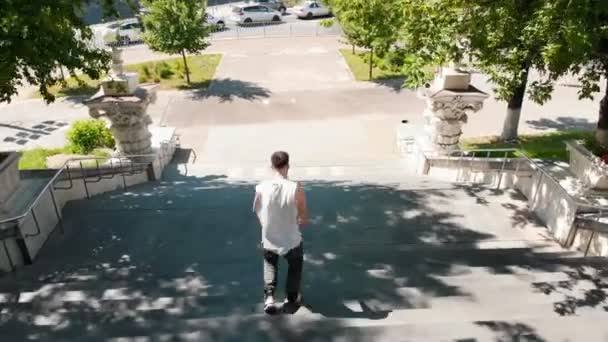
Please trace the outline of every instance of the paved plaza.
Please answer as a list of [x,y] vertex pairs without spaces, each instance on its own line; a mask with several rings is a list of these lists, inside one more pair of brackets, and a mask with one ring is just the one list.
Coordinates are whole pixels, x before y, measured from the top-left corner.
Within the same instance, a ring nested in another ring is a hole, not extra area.
[[[424,102],[412,91],[398,88],[396,83],[382,84],[354,81],[338,51],[342,46],[337,37],[301,37],[295,38],[257,39],[216,41],[207,51],[211,53],[222,53],[224,57],[217,72],[215,80],[209,89],[195,92],[160,92],[158,103],[150,108],[155,124],[176,126],[182,137],[183,145],[196,150],[201,160],[210,163],[229,163],[265,160],[268,151],[281,147],[292,150],[304,161],[314,164],[328,164],[337,159],[354,160],[383,160],[396,158],[395,129],[404,118],[412,125],[421,125]],[[0,105],[0,150],[61,146],[65,143],[64,136],[68,124],[75,120],[89,117],[79,98],[60,100],[48,106],[39,100],[29,100]],[[557,86],[553,101],[541,107],[525,101],[520,128],[521,133],[543,132],[568,128],[592,128],[597,117],[598,101],[578,101],[576,94],[577,88]],[[483,110],[471,116],[464,128],[465,136],[494,135],[501,131],[506,104],[491,99],[486,102]],[[126,63],[166,58],[166,56],[151,53],[144,45],[126,48],[123,56]],[[474,83],[483,90],[492,91],[481,75],[474,75]],[[241,146],[241,139],[248,141],[246,149]],[[50,127],[44,126],[44,122],[53,122]]]

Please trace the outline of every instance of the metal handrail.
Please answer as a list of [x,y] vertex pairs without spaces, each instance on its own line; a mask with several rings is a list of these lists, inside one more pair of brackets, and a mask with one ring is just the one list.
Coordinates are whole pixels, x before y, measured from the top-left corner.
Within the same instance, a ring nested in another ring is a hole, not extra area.
[[[502,167],[499,172],[504,173],[504,169],[506,165],[506,159],[523,159],[528,162],[533,169],[539,171],[544,176],[555,181],[558,185],[560,190],[573,200],[577,206],[596,210],[600,212],[608,212],[608,206],[589,203],[573,197],[570,194],[555,178],[539,165],[539,163],[525,154],[521,149],[511,148],[499,148],[495,149],[482,149],[460,150],[440,152],[436,151],[420,151],[426,156],[429,154],[434,154],[438,157],[447,157],[450,162],[453,154],[456,154],[456,158],[460,158],[461,161],[464,158],[471,158],[471,166],[474,155],[478,155],[481,153],[486,153],[486,158],[482,159],[497,159],[502,160]],[[505,153],[505,156],[501,158],[490,158],[491,152]],[[506,158],[507,153],[513,153],[519,156],[516,158]],[[534,195],[535,199],[539,190],[539,185]],[[542,177],[539,177],[539,184],[542,179]],[[458,168],[464,167],[460,164],[459,164]],[[519,163],[516,169],[519,170]]]

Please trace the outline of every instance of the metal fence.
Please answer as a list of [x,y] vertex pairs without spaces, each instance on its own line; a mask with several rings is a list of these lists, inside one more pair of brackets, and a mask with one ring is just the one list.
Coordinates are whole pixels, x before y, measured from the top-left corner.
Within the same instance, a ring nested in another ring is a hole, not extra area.
[[[329,27],[324,27],[317,21],[302,21],[300,22],[272,22],[250,23],[237,25],[233,24],[222,25],[213,27],[210,37],[211,41],[243,39],[306,37],[323,37],[338,36],[342,34],[341,28],[337,25]],[[118,33],[115,37],[111,35],[106,35],[97,45],[125,47],[144,43],[139,38],[133,37],[128,38]]]

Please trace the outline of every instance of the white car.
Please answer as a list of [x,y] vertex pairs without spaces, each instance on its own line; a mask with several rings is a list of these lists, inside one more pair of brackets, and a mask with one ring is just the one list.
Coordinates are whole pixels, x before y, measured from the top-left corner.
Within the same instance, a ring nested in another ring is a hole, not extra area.
[[106,44],[115,44],[128,45],[133,42],[142,41],[142,26],[138,19],[134,19],[130,19],[111,24],[108,27],[108,29],[104,35],[104,40]]
[[314,17],[329,16],[332,12],[321,4],[315,1],[305,1],[302,5],[294,7],[292,11],[293,14],[300,18],[305,18],[309,19]]
[[230,20],[238,24],[249,24],[257,22],[281,22],[281,13],[270,8],[265,6],[259,5],[253,4],[255,5],[248,5],[234,6],[231,14]]
[[214,26],[218,31],[222,31],[224,30],[226,25],[225,22],[224,18],[219,16],[213,16],[212,14],[208,13],[207,14],[207,23],[210,25]]

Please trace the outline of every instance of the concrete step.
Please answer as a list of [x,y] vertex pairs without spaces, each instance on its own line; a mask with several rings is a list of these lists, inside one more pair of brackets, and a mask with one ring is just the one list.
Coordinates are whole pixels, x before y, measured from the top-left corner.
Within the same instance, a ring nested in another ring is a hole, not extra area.
[[[605,342],[608,331],[605,323],[606,313],[587,313],[578,316],[560,317],[544,310],[548,308],[530,306],[543,312],[529,312],[516,315],[498,310],[494,312],[482,312],[463,307],[441,312],[434,310],[401,310],[385,313],[382,318],[370,319],[370,313],[364,312],[347,317],[330,317],[300,309],[296,314],[271,317],[261,314],[242,314],[202,319],[180,319],[146,320],[137,316],[123,320],[107,320],[87,325],[84,319],[73,319],[70,324],[62,326],[40,325],[31,325],[28,331],[46,341],[75,339],[86,337],[87,341],[225,341],[341,341],[577,341]],[[2,336],[15,336],[22,331],[15,325],[8,324]],[[53,313],[49,317],[60,317],[61,313]]]
[[[572,261],[589,261],[585,259],[575,258],[543,264],[540,260],[523,264],[496,264],[487,260],[496,260],[497,253],[480,258],[479,265],[469,266],[456,259],[452,265],[445,264],[437,253],[426,254],[417,259],[406,256],[411,261],[409,270],[393,269],[389,263],[361,268],[356,258],[349,262],[333,263],[327,267],[307,264],[303,286],[305,293],[316,293],[321,289],[320,296],[310,296],[308,300],[325,302],[327,297],[366,302],[368,306],[383,310],[427,306],[438,297],[462,297],[466,300],[476,299],[495,302],[496,306],[508,298],[525,303],[530,303],[537,299],[545,302],[547,297],[538,294],[548,289],[560,295],[565,291],[555,289],[565,288],[572,292],[580,288],[593,289],[594,284],[605,281],[607,276],[591,266],[573,266]],[[102,307],[102,303],[122,303],[119,305],[135,310],[138,303],[153,303],[171,298],[182,301],[186,298],[202,300],[197,306],[210,305],[206,301],[215,298],[217,307],[238,309],[248,302],[252,306],[258,303],[261,290],[260,278],[261,269],[259,265],[232,263],[205,266],[198,272],[173,276],[143,272],[128,273],[134,269],[127,266],[121,269],[107,268],[93,272],[85,269],[53,279],[31,279],[21,277],[12,282],[5,280],[0,284],[0,302],[7,304],[15,303],[28,309],[35,307],[60,307],[65,303],[87,302]],[[436,257],[430,262],[419,262],[432,256]],[[458,304],[451,302],[447,306]]]
[[[354,320],[349,321],[323,318],[312,322],[301,322],[288,319],[271,321],[270,319],[262,317],[258,319],[244,322],[233,322],[232,326],[238,327],[239,331],[248,331],[253,340],[271,340],[275,337],[291,341],[425,341],[429,342],[444,341],[476,341],[480,342],[493,341],[574,341],[583,339],[587,341],[606,341],[606,327],[596,328],[601,324],[601,318],[570,318],[566,319],[554,318],[528,317],[524,317],[499,320],[470,320],[459,322],[437,322],[382,325],[381,321],[373,326],[359,324]],[[186,340],[195,340],[199,338],[213,340],[215,328],[193,329],[178,336]],[[221,341],[237,341],[240,333],[236,332],[223,334]],[[170,334],[159,335],[159,339],[176,336]],[[256,324],[260,325],[256,330]]]
[[[404,160],[390,160],[380,162],[349,164],[321,165],[309,165],[303,166],[293,165],[290,169],[290,178],[301,181],[330,180],[386,181],[403,180],[409,178],[421,178],[413,172],[411,164]],[[232,165],[172,164],[164,174],[164,180],[187,180],[195,178],[221,179],[225,181],[238,180],[248,180],[255,181],[268,178],[273,176],[273,170],[266,164]]]
[[[608,264],[604,258],[582,258],[578,252],[565,251],[551,244],[546,247],[543,243],[535,246],[527,242],[506,242],[502,245],[495,243],[484,246],[483,244],[453,243],[435,246],[412,244],[392,244],[365,245],[347,244],[337,247],[325,248],[322,244],[306,243],[305,250],[305,265],[319,274],[341,269],[354,273],[374,269],[381,269],[377,264],[400,269],[391,272],[408,274],[414,271],[421,273],[425,270],[431,274],[442,275],[450,275],[454,272],[463,273],[479,268],[500,274],[516,273],[525,270],[548,272],[567,270],[577,267],[600,267]],[[162,280],[185,276],[189,274],[214,275],[229,274],[234,277],[243,277],[247,274],[256,275],[261,265],[261,251],[250,243],[247,250],[240,249],[238,254],[228,253],[222,248],[206,250],[204,255],[196,255],[197,251],[175,251],[175,254],[158,254],[144,265],[134,260],[147,258],[147,254],[124,255],[110,251],[91,257],[82,257],[76,254],[63,256],[45,250],[48,254],[22,272],[18,272],[15,276],[3,277],[0,281],[0,289],[3,284],[50,283],[71,281],[132,280],[152,278]],[[80,258],[79,262],[63,263],[72,257]],[[145,253],[155,253],[153,248]],[[192,261],[189,266],[186,261]]]
[[[361,322],[347,322],[369,326],[377,324],[362,319],[374,317],[386,325],[409,323],[450,322],[468,320],[500,320],[518,317],[542,317],[546,315],[557,315],[555,304],[568,300],[567,294],[556,292],[545,294],[532,287],[516,284],[496,286],[492,283],[480,283],[467,288],[468,293],[463,292],[457,295],[435,295],[420,288],[396,287],[393,294],[374,293],[377,289],[370,289],[365,293],[358,293],[354,297],[350,292],[336,293],[325,291],[306,292],[306,306],[295,315],[305,320],[323,317],[340,317],[361,318]],[[11,313],[5,317],[17,318],[22,314],[36,314],[33,324],[39,326],[60,324],[64,321],[77,322],[83,319],[89,322],[103,321],[103,317],[112,316],[118,321],[128,321],[133,317],[137,317],[148,324],[152,322],[162,326],[163,322],[178,319],[187,321],[190,327],[194,324],[205,324],[211,321],[220,321],[235,316],[246,317],[251,315],[255,316],[262,311],[260,295],[225,294],[169,297],[147,297],[136,291],[131,293],[125,289],[107,289],[99,298],[83,292],[72,291],[60,292],[40,300],[24,294],[18,303],[2,304],[2,311]],[[593,317],[602,316],[608,319],[608,313],[600,308],[595,309],[590,305],[580,304],[576,315]]]

